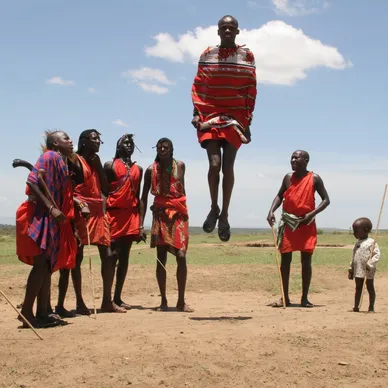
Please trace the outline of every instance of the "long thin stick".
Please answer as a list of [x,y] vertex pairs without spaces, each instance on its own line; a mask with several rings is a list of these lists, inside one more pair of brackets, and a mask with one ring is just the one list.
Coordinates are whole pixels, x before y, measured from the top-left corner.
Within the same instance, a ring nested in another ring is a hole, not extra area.
[[89,227],[86,220],[85,220],[87,232],[88,244],[89,265],[89,273],[91,280],[91,284],[93,299],[93,304],[95,319],[97,319],[97,313],[95,304],[95,300],[94,283],[92,271],[92,259],[90,247],[90,234]]
[[44,340],[43,339],[37,332],[31,324],[24,316],[12,303],[9,299],[4,293],[4,292],[0,290],[1,295],[2,295],[13,308],[17,313],[23,320],[32,330],[40,340]]
[[282,296],[283,307],[285,310],[286,306],[286,302],[285,299],[283,283],[282,279],[281,272],[278,255],[278,249],[276,237],[274,227],[273,225],[271,226],[272,230],[272,234],[274,242],[275,248],[275,255],[278,271],[279,275],[281,292]]
[[[376,226],[374,239],[370,255],[370,260],[373,256],[374,250],[376,242],[377,235],[379,227],[381,216],[384,205],[386,195],[388,184],[386,184],[385,187],[381,205],[379,214],[378,219],[377,226]],[[364,291],[366,285],[367,277],[367,273],[365,273],[365,276],[362,290],[359,304],[358,308],[360,309],[362,304]]]
[[167,274],[167,270],[166,268],[163,264],[159,259],[153,250],[151,250],[154,256],[159,263],[164,269],[166,272]]

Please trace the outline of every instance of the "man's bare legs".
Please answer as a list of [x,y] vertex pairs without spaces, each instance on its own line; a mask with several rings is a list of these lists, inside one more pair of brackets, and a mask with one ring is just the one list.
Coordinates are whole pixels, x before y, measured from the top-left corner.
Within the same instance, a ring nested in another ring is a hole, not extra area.
[[131,307],[121,299],[122,290],[126,277],[128,269],[129,261],[130,250],[132,245],[132,242],[121,241],[120,239],[112,243],[112,249],[115,253],[114,258],[114,269],[116,266],[117,261],[118,263],[116,273],[116,282],[114,296],[113,300],[116,305],[129,310]]
[[283,285],[285,300],[286,306],[290,306],[289,291],[289,285],[290,271],[292,259],[292,252],[288,252],[286,253],[282,253],[281,256],[281,274]]
[[44,255],[34,256],[34,263],[28,278],[26,287],[26,291],[22,309],[21,312],[26,318],[29,321],[33,324],[35,317],[33,313],[33,306],[36,298],[39,296],[40,300],[39,306],[44,306],[44,311],[40,311],[36,312],[42,317],[47,316],[47,310],[50,275],[50,270],[48,258]]
[[176,255],[177,266],[177,270],[176,274],[178,287],[178,299],[176,307],[178,311],[185,312],[193,312],[193,310],[186,304],[185,299],[185,292],[187,277],[187,265],[185,252],[178,251]]
[[[167,257],[167,251],[166,247],[162,246],[157,246],[157,255],[158,259],[156,269],[156,276],[160,292],[161,298],[161,303],[159,309],[161,311],[168,311],[168,304],[166,296],[166,281],[167,277],[166,270],[162,266],[166,267]],[[162,262],[163,266],[159,263]]]
[[[185,299],[185,292],[187,277],[187,265],[185,253],[181,251],[177,251],[176,257],[177,265],[177,271],[176,273],[178,289],[178,299],[176,307],[178,311],[185,312],[193,312],[193,310],[186,304]],[[158,310],[163,311],[168,311],[168,304],[166,296],[166,282],[167,276],[166,271],[159,262],[157,262],[156,275],[161,297],[161,304]],[[157,254],[158,258],[164,266],[166,266],[167,258],[167,248],[163,246],[157,246]]]
[[312,267],[311,263],[312,259],[312,255],[309,253],[305,252],[301,252],[302,275],[302,291],[301,306],[304,307],[313,307],[312,302],[311,304],[308,300],[308,294],[312,276]]
[[208,215],[206,220],[203,225],[203,230],[207,233],[211,233],[214,229],[216,225],[217,220],[219,216],[220,210],[218,206],[218,194],[220,178],[221,164],[221,146],[219,141],[209,140],[206,146],[209,164],[208,177],[208,184],[210,193],[211,201],[211,209]]
[[[90,311],[87,307],[83,299],[82,292],[82,278],[81,265],[83,260],[83,256],[84,246],[79,246],[76,258],[76,266],[71,271],[71,275],[76,297],[76,313],[82,315],[90,315]],[[70,312],[64,308],[64,303],[68,288],[69,280],[70,270],[62,269],[64,270],[60,270],[59,284],[58,301],[55,312],[61,316],[70,316]]]
[[222,171],[223,173],[223,181],[222,185],[223,189],[223,201],[222,210],[220,216],[219,215],[218,230],[219,238],[223,241],[228,241],[230,238],[230,226],[228,220],[228,211],[230,203],[232,193],[234,185],[234,164],[237,152],[237,150],[232,144],[227,143],[223,145]]
[[98,245],[99,252],[101,261],[101,274],[103,282],[103,298],[101,306],[101,312],[110,312],[125,313],[126,309],[118,306],[113,302],[112,297],[112,289],[115,271],[115,260],[111,252],[110,247],[106,246]]

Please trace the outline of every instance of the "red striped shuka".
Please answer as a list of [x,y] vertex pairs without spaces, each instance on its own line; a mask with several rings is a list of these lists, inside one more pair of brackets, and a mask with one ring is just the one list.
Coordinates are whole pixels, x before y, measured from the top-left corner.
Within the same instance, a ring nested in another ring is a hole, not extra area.
[[237,149],[248,140],[244,136],[245,130],[249,127],[252,117],[257,92],[254,54],[247,48],[243,46],[237,46],[233,48],[223,48],[216,46],[207,48],[202,54],[199,60],[197,73],[192,86],[192,98],[195,114],[199,114],[201,123],[208,124],[209,129],[197,131],[198,141],[204,149],[207,140],[224,140],[231,144]]

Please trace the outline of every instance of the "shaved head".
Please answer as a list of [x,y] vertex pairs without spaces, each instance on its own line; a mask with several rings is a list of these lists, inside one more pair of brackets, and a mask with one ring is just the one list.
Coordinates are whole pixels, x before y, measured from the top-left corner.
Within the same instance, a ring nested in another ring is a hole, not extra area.
[[218,23],[218,27],[220,27],[221,24],[226,23],[232,23],[236,25],[236,27],[238,27],[238,23],[237,19],[230,15],[226,15],[220,19]]
[[310,159],[309,153],[307,151],[303,150],[297,150],[293,152],[295,153],[297,152],[307,160],[308,163]]
[[371,231],[373,226],[371,221],[370,219],[365,217],[361,217],[361,218],[356,219],[353,224],[353,227],[359,227],[366,230]]

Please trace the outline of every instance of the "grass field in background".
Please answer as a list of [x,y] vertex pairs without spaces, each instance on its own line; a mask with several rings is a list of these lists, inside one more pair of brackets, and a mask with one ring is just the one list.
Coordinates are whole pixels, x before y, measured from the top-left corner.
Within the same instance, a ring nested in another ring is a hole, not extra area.
[[[271,232],[265,233],[233,234],[229,243],[221,243],[216,234],[194,234],[190,236],[189,250],[187,255],[188,263],[192,265],[242,264],[271,264],[275,263],[274,248],[246,247],[244,243],[258,242],[268,244],[273,244]],[[332,247],[318,247],[314,254],[313,261],[314,265],[333,267],[334,270],[342,270],[347,267],[351,259],[352,250],[348,248]],[[15,254],[15,238],[11,235],[0,235],[0,264],[21,264]],[[331,232],[318,235],[318,245],[341,245],[345,246],[354,245],[356,239],[347,232]],[[131,264],[153,265],[155,261],[154,250],[146,249],[134,249],[131,254]],[[378,271],[388,271],[388,264],[383,255],[388,249],[388,232],[384,231],[378,235],[378,241],[382,254],[381,260],[378,265]],[[299,261],[299,253],[294,253],[294,262]],[[96,262],[100,260],[97,255],[93,255],[93,261]],[[172,256],[169,261],[173,260]]]

